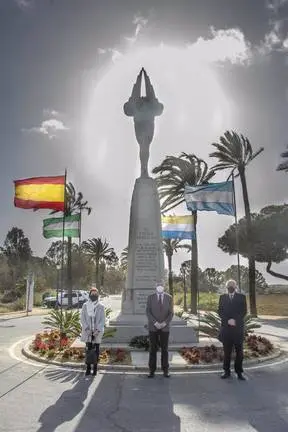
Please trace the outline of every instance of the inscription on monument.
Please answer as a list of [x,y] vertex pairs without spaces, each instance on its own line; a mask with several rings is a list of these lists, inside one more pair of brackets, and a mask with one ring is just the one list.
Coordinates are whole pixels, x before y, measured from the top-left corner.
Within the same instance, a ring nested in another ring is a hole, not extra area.
[[147,298],[149,295],[154,293],[154,290],[150,290],[146,289],[148,290],[141,290],[143,291],[137,290],[135,290],[135,313],[141,314],[145,313],[146,309]]
[[157,247],[159,240],[155,234],[155,233],[147,229],[143,229],[137,233],[136,241],[135,260],[135,269],[134,288],[152,288],[156,281],[157,277],[158,261],[157,263],[158,249]]

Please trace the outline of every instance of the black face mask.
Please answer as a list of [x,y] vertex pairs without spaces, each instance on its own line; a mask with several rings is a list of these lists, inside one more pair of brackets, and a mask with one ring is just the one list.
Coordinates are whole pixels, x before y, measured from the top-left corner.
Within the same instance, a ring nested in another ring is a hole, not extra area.
[[230,286],[228,287],[228,291],[231,295],[232,294],[235,292],[235,288]]
[[93,302],[98,300],[99,296],[94,294],[91,294],[89,297],[92,302],[93,300]]

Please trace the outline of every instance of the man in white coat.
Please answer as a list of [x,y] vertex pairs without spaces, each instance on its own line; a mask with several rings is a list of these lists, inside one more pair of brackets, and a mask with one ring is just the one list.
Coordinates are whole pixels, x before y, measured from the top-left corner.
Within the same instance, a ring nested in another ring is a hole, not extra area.
[[[97,375],[97,367],[99,359],[100,348],[100,344],[104,333],[105,319],[105,310],[104,305],[99,302],[99,294],[97,288],[92,288],[89,293],[89,300],[83,304],[81,312],[81,325],[82,329],[81,336],[81,341],[86,342],[86,375],[91,375],[91,364],[87,357],[93,358],[93,375]],[[91,356],[90,354],[94,354]]]

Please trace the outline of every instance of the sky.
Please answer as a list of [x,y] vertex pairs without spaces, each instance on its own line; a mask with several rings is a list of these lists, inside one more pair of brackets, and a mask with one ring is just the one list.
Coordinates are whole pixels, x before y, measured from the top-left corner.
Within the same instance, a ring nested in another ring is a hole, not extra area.
[[[42,219],[49,215],[48,211],[34,212],[13,208],[13,180],[27,177],[62,174],[67,167],[68,178],[89,202],[93,210],[90,216],[83,217],[82,240],[94,237],[105,237],[119,254],[128,243],[129,213],[134,181],[139,176],[140,166],[132,119],[124,116],[123,105],[129,97],[137,75],[142,66],[146,68],[158,98],[164,105],[164,112],[156,121],[155,137],[150,149],[149,172],[168,155],[178,155],[182,152],[194,153],[212,166],[215,161],[208,157],[212,146],[228,128],[248,136],[255,151],[263,146],[266,150],[246,169],[251,209],[256,212],[266,205],[288,202],[287,174],[275,171],[287,144],[288,78],[288,0],[165,0],[105,0],[0,0],[0,144],[1,148],[0,167],[0,244],[13,225],[22,228],[31,241],[31,247],[36,255],[43,256],[51,242],[42,238]],[[217,240],[233,221],[232,217],[202,212],[198,220],[199,263],[201,268],[212,267],[224,269],[236,263],[236,257],[225,254],[217,247]],[[240,183],[236,181],[238,218],[244,215]],[[190,256],[179,251],[174,259],[175,269]],[[269,282],[277,284],[280,280],[267,275],[262,265],[257,265]],[[287,274],[287,262],[273,267]],[[183,208],[174,211],[180,215],[188,212]],[[214,180],[225,179],[226,173],[221,173]]]

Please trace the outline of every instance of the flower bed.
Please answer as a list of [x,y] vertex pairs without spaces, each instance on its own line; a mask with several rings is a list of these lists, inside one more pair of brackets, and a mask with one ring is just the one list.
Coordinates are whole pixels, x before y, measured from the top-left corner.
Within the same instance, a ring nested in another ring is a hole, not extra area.
[[[54,360],[61,362],[75,362],[84,363],[85,359],[85,348],[70,348],[76,338],[70,338],[64,335],[60,335],[60,331],[55,330],[45,331],[36,335],[30,347],[31,351],[35,354],[37,354],[43,358]],[[106,349],[100,350],[99,364],[120,364],[131,365],[131,359],[130,352],[126,350],[118,348],[119,349]]]
[[[202,347],[195,347],[187,348],[185,347],[180,350],[180,353],[185,360],[186,360],[188,364],[210,364],[222,362],[224,357],[223,347],[217,347],[213,345]],[[264,357],[270,354],[274,351],[274,347],[272,343],[267,339],[261,336],[249,335],[246,339],[244,345],[244,359],[251,359],[260,357]],[[234,352],[231,357],[234,358]]]

